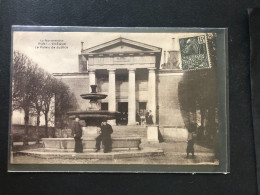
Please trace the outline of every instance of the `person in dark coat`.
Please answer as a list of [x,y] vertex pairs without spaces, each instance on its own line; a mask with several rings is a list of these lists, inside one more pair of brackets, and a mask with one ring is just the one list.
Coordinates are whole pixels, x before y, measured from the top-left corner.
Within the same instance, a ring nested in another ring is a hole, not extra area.
[[148,120],[149,122],[147,123],[151,125],[154,124],[153,120],[152,111],[151,110],[149,112]]
[[147,109],[147,112],[145,114],[145,120],[146,124],[149,124],[149,111]]
[[148,125],[152,125],[153,123],[153,118],[151,113],[152,113],[151,109],[149,112],[147,112],[145,116],[146,120],[146,124]]
[[106,119],[103,119],[101,125],[100,135],[96,138],[96,151],[97,153],[100,149],[101,140],[104,147],[104,153],[110,152],[112,148],[112,142],[111,135],[113,132],[112,126],[108,124]]
[[195,136],[196,124],[193,123],[189,125],[188,131],[187,146],[186,153],[187,151],[187,158],[189,158],[189,154],[191,153],[192,154],[192,158],[194,158],[194,144],[195,140],[194,138]]
[[82,130],[81,126],[79,122],[79,116],[77,116],[76,115],[75,120],[72,127],[72,131],[75,142],[75,145],[74,152],[78,153],[82,153],[83,151],[82,138],[81,140],[82,134]]

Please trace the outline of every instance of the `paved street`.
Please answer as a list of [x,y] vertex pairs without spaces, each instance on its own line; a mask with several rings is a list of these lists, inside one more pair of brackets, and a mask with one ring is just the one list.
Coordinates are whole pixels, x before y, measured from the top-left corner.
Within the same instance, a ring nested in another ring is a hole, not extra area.
[[[115,159],[111,160],[103,159],[81,159],[77,158],[77,155],[72,154],[70,158],[56,158],[58,157],[45,158],[37,157],[29,155],[23,155],[14,153],[12,160],[13,164],[187,164],[201,164],[218,165],[218,161],[214,160],[214,154],[212,150],[195,144],[195,159],[186,159],[186,142],[164,142],[162,143],[153,144],[145,143],[141,144],[141,147],[146,148],[155,148],[164,150],[164,155],[156,156],[136,157]],[[116,152],[112,152],[112,154],[116,154]]]

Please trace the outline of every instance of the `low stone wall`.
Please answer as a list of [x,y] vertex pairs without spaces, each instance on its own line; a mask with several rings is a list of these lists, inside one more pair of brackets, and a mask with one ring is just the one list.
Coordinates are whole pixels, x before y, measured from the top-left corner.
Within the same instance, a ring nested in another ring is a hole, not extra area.
[[[45,148],[48,149],[52,149],[69,150],[73,150],[75,146],[75,142],[73,138],[42,138],[43,143]],[[113,138],[112,141],[112,150],[116,149],[128,150],[136,149],[140,149],[141,139],[142,138]],[[95,149],[96,140],[94,139],[82,139],[83,149]]]
[[160,126],[159,129],[161,135],[164,141],[173,141],[180,142],[187,141],[188,136],[188,132],[187,129],[179,127],[169,126]]
[[[11,137],[14,142],[20,142],[24,141],[25,135],[24,130],[25,132],[25,126],[23,125],[19,125],[13,124],[11,127]],[[29,125],[28,128],[28,137],[25,139],[28,141],[36,141],[37,137],[36,132],[36,126]],[[45,136],[45,127],[43,126],[39,126],[39,137],[41,138]],[[54,134],[55,130],[56,129],[52,127],[48,127],[48,133],[51,137]]]

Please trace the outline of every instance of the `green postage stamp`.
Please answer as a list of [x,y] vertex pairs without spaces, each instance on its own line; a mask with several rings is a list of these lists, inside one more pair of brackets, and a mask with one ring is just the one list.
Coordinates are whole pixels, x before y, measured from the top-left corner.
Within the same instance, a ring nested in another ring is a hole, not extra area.
[[181,56],[182,70],[186,71],[193,70],[208,68],[211,68],[211,65],[210,60],[206,33],[205,35],[201,35],[197,36],[182,38],[179,39],[180,49]]

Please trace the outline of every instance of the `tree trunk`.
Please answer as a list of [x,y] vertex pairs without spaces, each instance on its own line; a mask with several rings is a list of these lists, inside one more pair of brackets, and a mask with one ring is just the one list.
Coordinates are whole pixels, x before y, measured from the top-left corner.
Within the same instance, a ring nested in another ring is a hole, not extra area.
[[39,143],[40,137],[39,136],[39,132],[40,118],[40,112],[37,112],[37,120],[36,133],[36,137],[37,135],[36,139],[36,143]]
[[201,118],[201,126],[204,127],[205,127],[205,110],[202,108],[200,108]]
[[201,125],[200,130],[201,132],[200,133],[201,139],[205,138],[206,134],[205,130],[206,122],[206,111],[203,106],[202,108],[201,106],[200,110],[201,116]]
[[48,137],[48,113],[43,114],[45,115],[45,137],[49,138]]
[[215,115],[215,107],[210,107],[208,111],[208,125],[209,129],[208,130],[210,138],[212,141],[215,137],[216,130]]
[[24,111],[25,117],[24,115],[24,120],[25,132],[24,130],[25,135],[23,139],[23,145],[26,145],[24,146],[28,145],[28,140],[29,126],[28,127],[29,123],[29,110],[25,109]]

